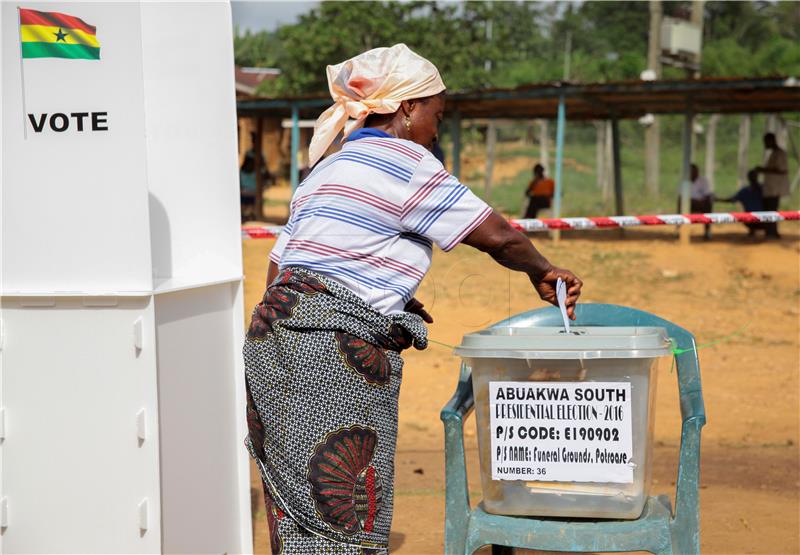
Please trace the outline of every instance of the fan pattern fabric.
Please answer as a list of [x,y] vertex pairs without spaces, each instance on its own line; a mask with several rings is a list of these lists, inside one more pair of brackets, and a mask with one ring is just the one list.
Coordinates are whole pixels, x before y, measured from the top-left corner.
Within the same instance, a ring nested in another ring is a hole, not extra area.
[[254,310],[244,347],[248,406],[247,415],[249,434],[245,443],[258,465],[264,482],[271,542],[276,553],[307,553],[378,554],[386,552],[392,512],[398,400],[403,362],[399,352],[413,345],[417,350],[427,347],[427,331],[420,317],[409,313],[385,316],[368,305],[365,301],[335,281],[304,268],[292,267],[283,269]]

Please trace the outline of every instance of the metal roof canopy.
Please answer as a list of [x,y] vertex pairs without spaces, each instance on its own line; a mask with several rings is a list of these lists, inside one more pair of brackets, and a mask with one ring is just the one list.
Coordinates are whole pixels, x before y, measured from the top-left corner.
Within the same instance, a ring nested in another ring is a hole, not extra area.
[[[620,148],[619,119],[641,118],[646,114],[684,114],[681,209],[685,214],[689,209],[689,174],[692,152],[693,115],[705,113],[734,114],[800,111],[800,81],[793,77],[771,77],[767,78],[704,78],[679,80],[631,81],[585,84],[562,82],[521,86],[511,89],[489,89],[449,93],[446,99],[446,110],[449,114],[452,143],[452,174],[460,178],[461,127],[464,119],[557,119],[554,216],[559,218],[562,192],[561,174],[563,157],[564,131],[567,117],[571,120],[612,120],[612,132],[615,202],[617,216],[624,213]],[[291,179],[293,190],[298,186],[297,154],[299,146],[299,118],[315,118],[332,103],[330,97],[308,96],[291,98],[240,100],[237,105],[239,116],[292,118],[292,158]],[[682,233],[680,241],[688,243],[688,234]]]
[[514,89],[500,89],[457,93],[448,97],[448,108],[458,110],[463,117],[510,117],[551,119],[556,117],[560,98],[564,97],[567,116],[569,120],[601,120],[638,118],[646,114],[721,113],[783,112],[800,110],[800,81],[794,78],[777,77],[752,79],[732,78],[709,78],[693,80],[655,81],[630,81],[599,84],[583,84],[561,83],[518,87]]
[[[586,84],[564,82],[535,85],[526,85],[511,89],[493,89],[448,93],[446,111],[457,111],[463,119],[478,118],[501,118],[556,119],[559,99],[564,98],[566,112],[569,120],[593,120],[638,118],[646,114],[723,113],[721,114],[800,111],[800,80],[790,77],[773,77],[769,78],[705,78],[689,80],[626,81]],[[329,97],[306,97],[242,100],[237,103],[240,116],[289,117],[294,107],[302,118],[314,118],[332,103]]]

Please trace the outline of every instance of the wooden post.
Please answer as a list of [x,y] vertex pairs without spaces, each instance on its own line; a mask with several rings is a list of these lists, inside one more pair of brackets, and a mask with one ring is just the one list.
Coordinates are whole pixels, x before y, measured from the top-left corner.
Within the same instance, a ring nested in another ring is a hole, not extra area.
[[491,119],[487,126],[486,135],[486,162],[484,188],[485,201],[488,203],[490,201],[493,176],[493,172],[497,131],[495,122]]
[[263,120],[259,116],[256,121],[255,141],[253,147],[255,153],[254,166],[256,185],[254,204],[254,217],[259,220],[263,219],[263,174],[262,170],[263,162],[262,144],[263,126]]
[[460,113],[456,111],[452,114],[451,121],[452,150],[451,157],[452,170],[451,172],[453,176],[460,180],[461,164],[460,156],[461,152],[461,118]]
[[705,175],[708,180],[710,189],[713,193],[715,189],[715,147],[717,126],[720,118],[720,114],[712,114],[709,119],[706,133],[705,168]]
[[614,177],[615,209],[616,215],[624,215],[624,205],[623,192],[621,160],[619,129],[618,120],[615,118],[611,120],[613,160]]
[[745,114],[741,116],[739,128],[739,135],[737,155],[737,173],[741,183],[747,183],[747,173],[749,169],[749,147],[751,128],[751,114]]

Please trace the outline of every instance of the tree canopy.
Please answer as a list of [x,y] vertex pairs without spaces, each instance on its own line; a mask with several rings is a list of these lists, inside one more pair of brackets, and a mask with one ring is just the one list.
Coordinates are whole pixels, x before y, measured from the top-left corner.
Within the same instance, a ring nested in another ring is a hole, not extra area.
[[[234,47],[237,65],[281,68],[280,78],[262,83],[259,92],[268,95],[291,95],[321,93],[327,91],[325,65],[338,63],[367,49],[402,42],[437,65],[449,90],[510,86],[562,79],[568,41],[570,45],[569,80],[588,82],[637,78],[646,65],[649,17],[648,3],[639,1],[563,3],[559,2],[351,2],[325,1],[302,17],[297,24],[283,26],[272,32],[236,33]],[[800,75],[800,2],[732,2],[712,1],[705,4],[702,74],[712,76]],[[687,10],[689,2],[662,2],[665,16]],[[682,71],[667,68],[664,76],[681,77]]]

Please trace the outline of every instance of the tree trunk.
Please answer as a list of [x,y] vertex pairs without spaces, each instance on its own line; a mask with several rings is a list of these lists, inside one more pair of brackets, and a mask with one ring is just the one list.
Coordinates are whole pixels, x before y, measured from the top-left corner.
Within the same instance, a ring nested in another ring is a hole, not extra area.
[[497,134],[496,124],[491,120],[487,127],[486,136],[486,157],[485,180],[484,185],[485,201],[489,202],[491,195],[493,172],[495,153],[495,149]]
[[705,169],[705,175],[709,183],[710,190],[713,192],[715,189],[715,154],[716,132],[718,123],[720,118],[720,114],[712,114],[709,119],[706,134]]
[[548,121],[543,119],[540,122],[540,132],[539,141],[540,151],[539,162],[545,169],[547,172],[549,164],[549,148],[548,125]]
[[660,32],[662,16],[662,8],[660,0],[650,0],[649,4],[650,22],[648,41],[648,69],[655,70],[658,79],[661,75],[661,64],[660,60],[661,48]]
[[787,151],[789,147],[788,142],[788,127],[785,120],[781,114],[775,114],[776,124],[776,128],[775,132],[777,141],[779,146],[783,149]]
[[[788,141],[786,147],[787,154],[790,154],[794,158],[796,162],[800,162],[800,154],[798,151],[797,145],[794,141],[788,126],[784,120],[784,124],[787,134]],[[790,192],[793,194],[800,182],[800,167],[798,167],[796,172],[790,183]]]
[[596,121],[594,124],[596,131],[596,183],[598,190],[602,191],[604,190],[605,172],[605,122],[601,121]]
[[[704,24],[704,14],[705,0],[692,0],[691,16],[691,22],[699,27],[701,37],[703,36]],[[699,52],[696,54],[695,59],[698,69],[693,73],[693,78],[698,79],[701,73],[700,68],[702,60],[702,47]]]
[[653,197],[657,197],[659,193],[660,161],[660,134],[659,119],[656,117],[652,123],[645,130],[645,179],[647,191]]
[[[657,197],[659,192],[660,164],[660,134],[659,119],[656,117],[651,125],[645,129],[645,177],[646,189],[651,196]],[[662,17],[662,8],[660,0],[650,0],[649,4],[650,18],[650,23],[648,43],[648,69],[653,70],[657,79],[661,77],[661,64],[660,60],[661,46],[660,30]]]
[[[772,133],[774,134],[779,147],[785,150],[787,149],[788,135],[788,131],[784,121],[780,114],[770,114],[767,118],[765,124],[765,133]],[[765,164],[768,158],[768,153],[765,149],[763,160]]]
[[605,153],[604,157],[605,161],[605,165],[603,191],[603,200],[605,205],[607,206],[611,198],[612,182],[612,177],[614,172],[613,157],[613,151],[611,122],[606,120],[605,125],[604,140],[605,138]]
[[749,170],[749,161],[748,157],[751,127],[751,114],[745,114],[741,116],[739,128],[739,137],[737,155],[737,172],[741,183],[747,183],[747,173]]

